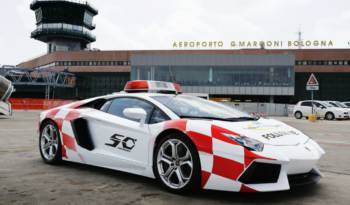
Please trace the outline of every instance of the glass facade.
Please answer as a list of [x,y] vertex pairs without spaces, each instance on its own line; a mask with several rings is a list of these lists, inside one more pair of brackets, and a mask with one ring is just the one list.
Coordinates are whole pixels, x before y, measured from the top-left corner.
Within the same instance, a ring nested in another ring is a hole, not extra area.
[[87,11],[85,11],[84,16],[84,20],[83,20],[85,25],[92,26],[93,26],[93,14],[91,12]]
[[77,84],[76,89],[77,87],[76,95],[83,99],[86,98],[103,95],[121,91],[124,87],[127,81],[129,81],[130,77],[130,73],[75,73],[75,74],[77,78]]
[[268,87],[272,86],[281,87],[294,87],[294,68],[287,66],[132,66],[131,75],[132,80],[139,79],[144,80],[148,79],[155,80],[177,82],[185,86],[236,86],[259,87]]
[[37,26],[36,30],[32,32],[31,37],[35,37],[39,35],[56,34],[56,35],[60,34],[64,34],[73,35],[80,37],[84,37],[88,39],[90,41],[95,41],[96,39],[95,35],[92,34],[89,29],[88,29],[83,26],[79,26],[70,24],[60,23],[48,23],[46,24],[41,24]]
[[41,22],[43,17],[42,13],[42,9],[41,8],[37,8],[39,9],[35,10],[36,22],[39,23]]
[[[314,72],[315,75],[320,85],[319,90],[314,92],[314,99],[321,100],[350,101],[350,72],[343,73],[321,72]],[[295,86],[295,95],[292,102],[296,102],[302,100],[311,99],[311,92],[306,90],[305,87],[311,73],[296,73],[296,80],[297,84]]]

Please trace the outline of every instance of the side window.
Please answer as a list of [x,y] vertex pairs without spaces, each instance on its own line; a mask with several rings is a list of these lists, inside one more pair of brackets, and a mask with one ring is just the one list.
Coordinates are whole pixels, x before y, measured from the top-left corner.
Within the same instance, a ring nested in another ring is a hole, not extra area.
[[322,107],[322,105],[320,103],[314,102],[314,105],[317,107]]
[[328,103],[335,107],[338,107],[338,105],[332,102]]
[[145,110],[147,114],[146,118],[146,122],[148,122],[150,116],[154,106],[142,100],[134,98],[117,98],[112,101],[110,106],[109,107],[107,112],[113,115],[124,118],[129,120],[136,121],[136,120],[128,118],[123,114],[124,109],[129,108],[141,108]]
[[311,102],[307,101],[308,102],[303,102],[302,101],[301,106],[306,106],[311,107],[311,105],[312,107]]
[[150,123],[149,121],[150,124],[154,124],[169,120],[171,119],[164,113],[159,109],[157,108],[155,108],[150,119]]
[[112,102],[111,100],[106,102],[105,102],[100,109],[101,111],[106,112],[107,112]]

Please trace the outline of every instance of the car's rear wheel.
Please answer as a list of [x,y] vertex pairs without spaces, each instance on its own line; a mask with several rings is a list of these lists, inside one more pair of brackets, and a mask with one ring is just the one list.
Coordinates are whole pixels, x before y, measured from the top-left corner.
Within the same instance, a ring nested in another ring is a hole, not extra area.
[[297,111],[297,113],[296,111],[294,115],[296,119],[301,119],[303,115],[302,114],[300,111]]
[[325,119],[328,120],[333,120],[335,117],[333,113],[331,112],[327,112],[325,116]]
[[61,142],[59,132],[57,127],[55,123],[51,121],[46,121],[48,122],[44,122],[44,123],[41,127],[39,139],[39,148],[41,156],[44,161],[45,162],[51,164],[56,164],[60,162],[62,157],[61,150]]
[[200,187],[200,165],[198,153],[195,147],[191,141],[187,137],[182,134],[170,134],[162,139],[157,145],[155,151],[153,168],[154,166],[154,172],[157,179],[164,187],[173,192],[184,193],[187,191],[197,191]]

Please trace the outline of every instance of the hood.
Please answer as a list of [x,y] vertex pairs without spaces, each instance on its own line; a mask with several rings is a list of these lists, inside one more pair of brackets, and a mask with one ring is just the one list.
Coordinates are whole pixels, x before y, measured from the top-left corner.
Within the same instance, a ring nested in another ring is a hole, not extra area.
[[343,108],[337,108],[339,107],[335,108],[335,110],[339,111],[342,112],[340,111],[345,111],[345,109]]
[[288,146],[297,145],[301,143],[305,143],[309,138],[298,130],[286,124],[276,120],[270,119],[263,119],[261,118],[257,121],[230,122],[226,121],[212,121],[213,125],[219,126],[226,129],[230,130],[239,134],[250,138],[255,139],[265,144],[269,145],[284,146]]
[[347,108],[333,107],[331,107],[333,108],[329,110],[333,110],[332,109],[335,111],[340,112],[346,112],[347,110]]

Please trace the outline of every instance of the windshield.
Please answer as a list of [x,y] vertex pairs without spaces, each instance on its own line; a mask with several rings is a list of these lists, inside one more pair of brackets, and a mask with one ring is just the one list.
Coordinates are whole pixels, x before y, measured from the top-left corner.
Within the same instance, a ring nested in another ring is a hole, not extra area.
[[327,102],[334,107],[342,107],[340,106],[334,102]]
[[344,104],[340,102],[335,102],[339,107],[343,108],[347,108],[348,107]]
[[166,96],[153,96],[152,98],[163,104],[171,110],[177,115],[182,118],[199,118],[218,119],[223,120],[244,119],[249,120],[253,118],[248,114],[225,105],[215,102],[196,97],[183,95],[170,95]]
[[319,102],[320,104],[326,107],[334,107],[334,106],[326,102]]

